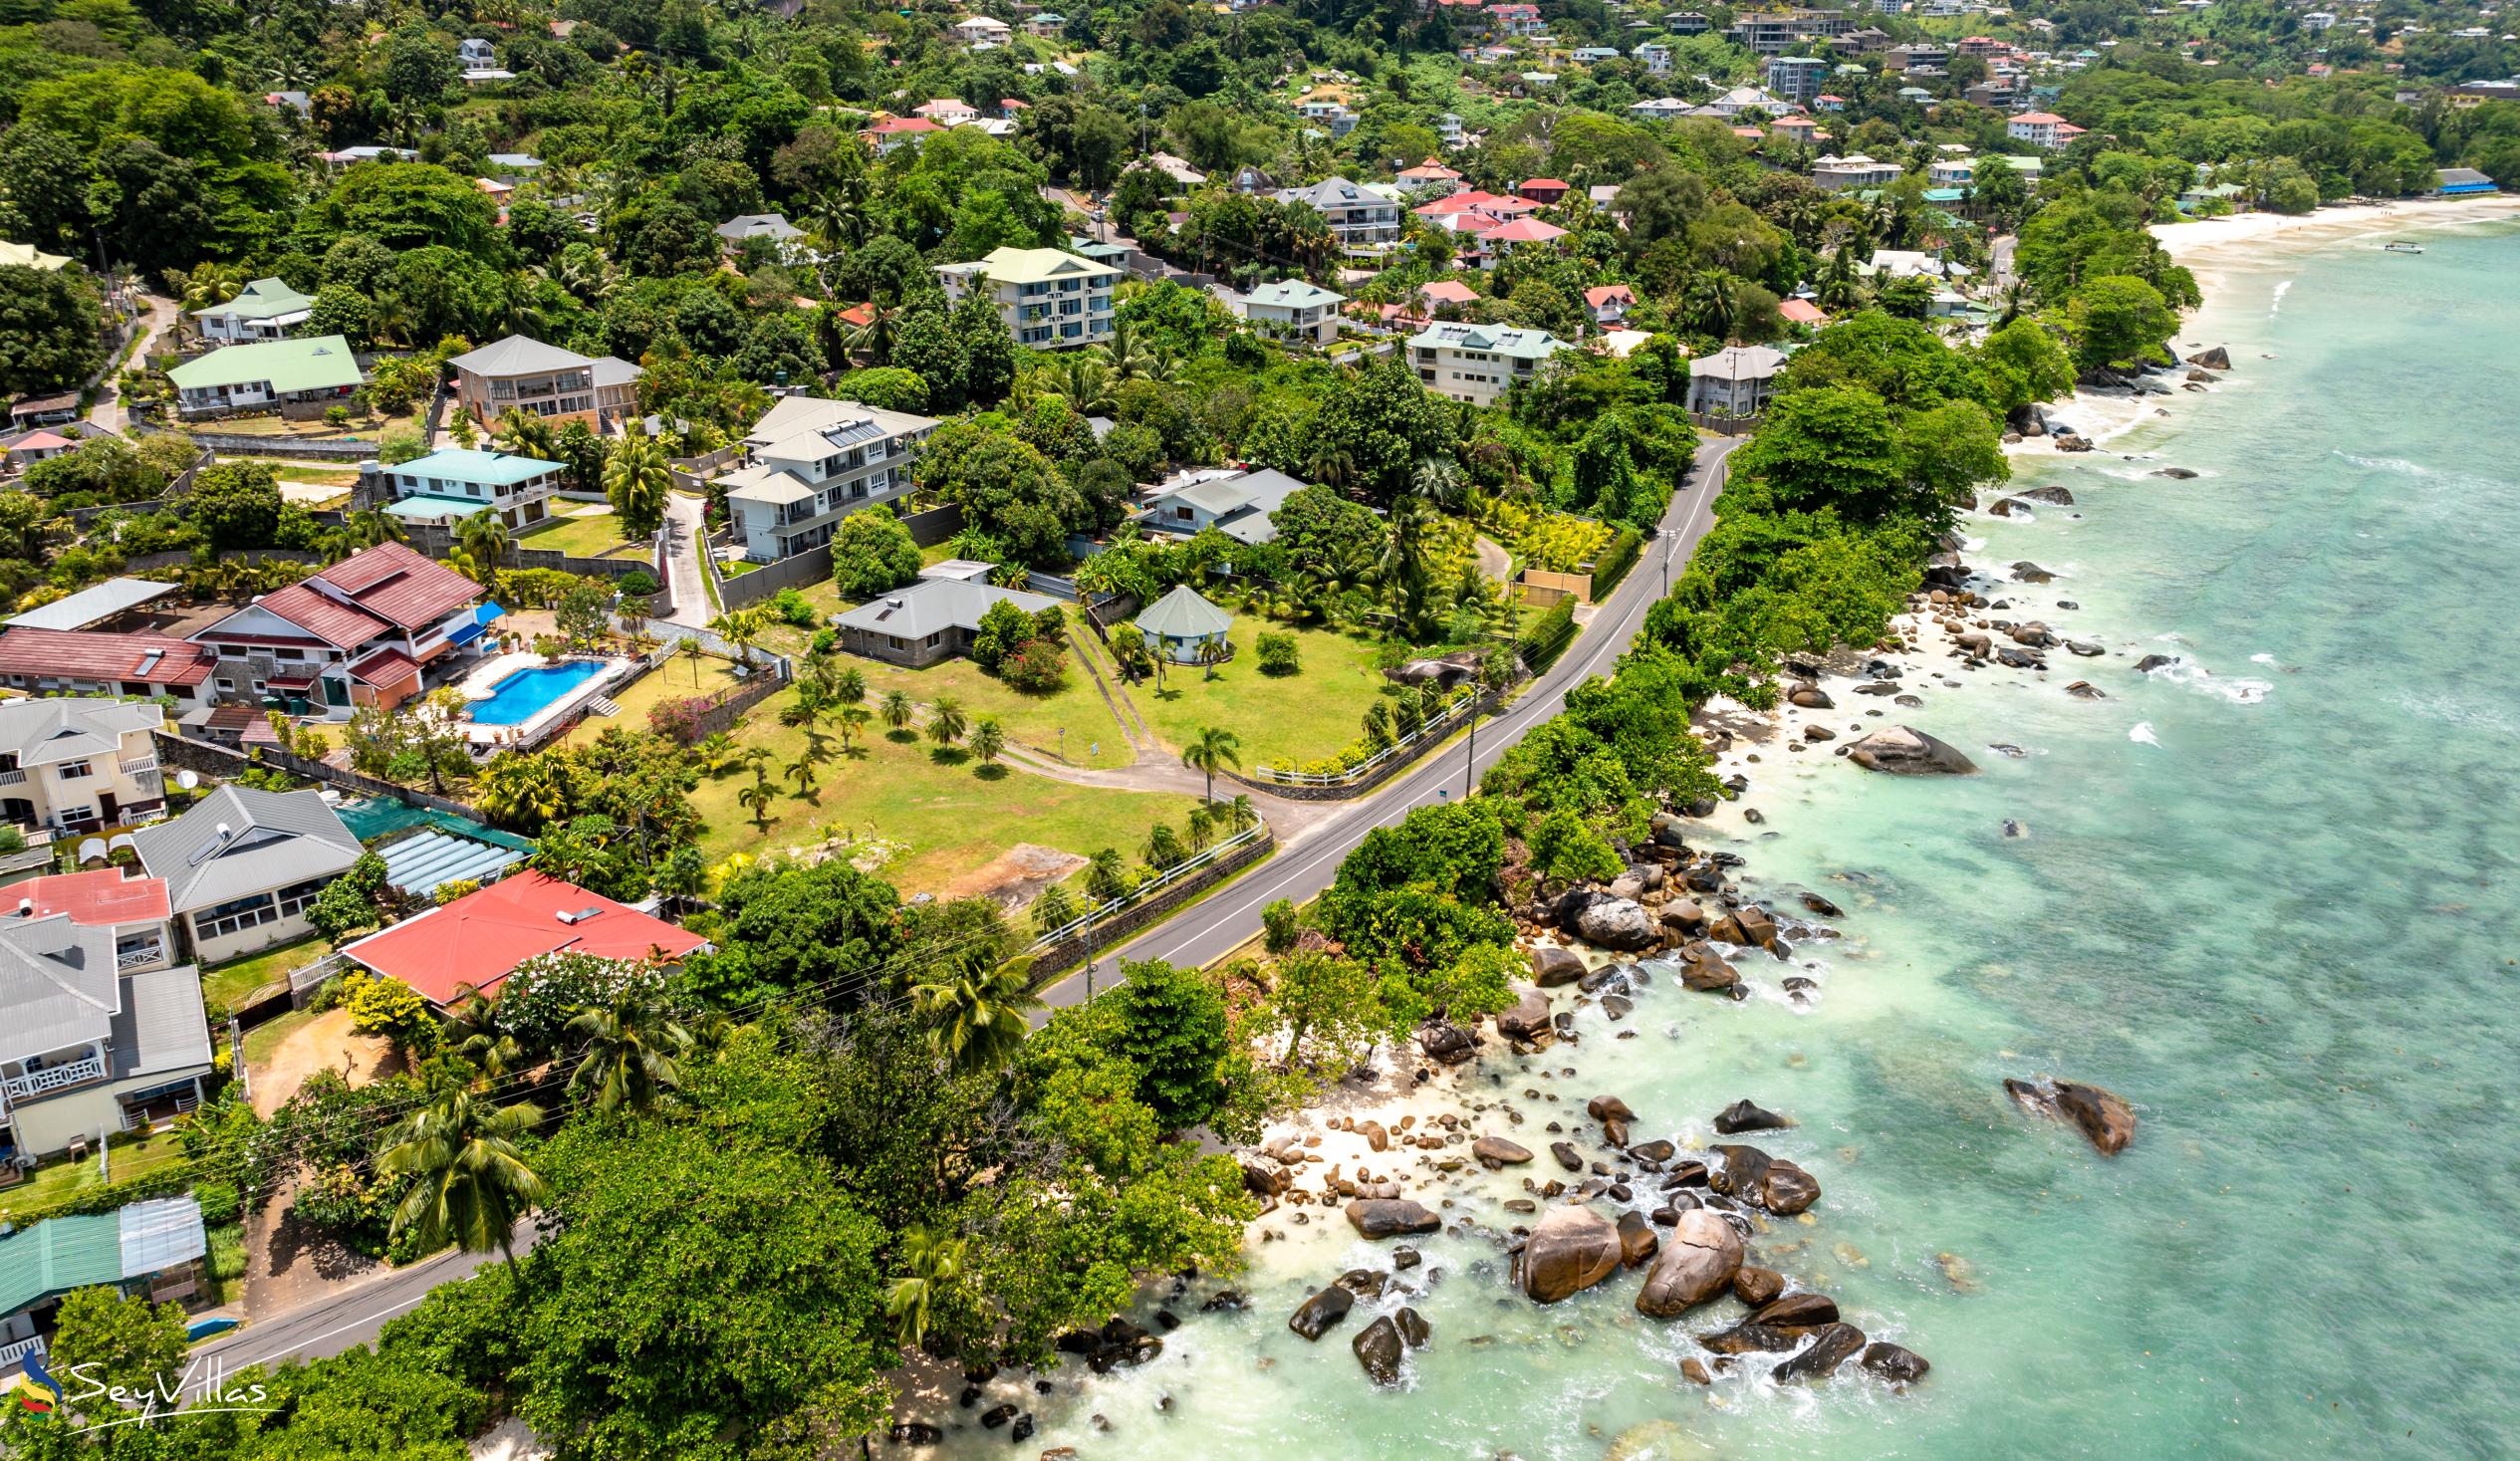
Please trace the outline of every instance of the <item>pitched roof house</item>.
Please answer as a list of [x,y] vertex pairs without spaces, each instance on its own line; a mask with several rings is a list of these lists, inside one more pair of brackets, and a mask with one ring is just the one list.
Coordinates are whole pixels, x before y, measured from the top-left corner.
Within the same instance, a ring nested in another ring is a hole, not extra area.
[[0,923],[0,1147],[43,1156],[81,1139],[96,1140],[196,1100],[213,1061],[196,968],[168,966],[165,889],[154,879],[126,880],[111,870],[19,886]]
[[326,886],[358,860],[363,847],[317,792],[271,793],[230,784],[218,788],[177,819],[134,831],[132,835],[143,869],[165,882],[170,909],[180,921],[194,958],[210,964],[312,934],[304,915]]
[[0,701],[0,816],[13,823],[79,831],[121,823],[136,814],[151,813],[163,804],[163,789],[152,737],[164,716],[153,701],[69,697]]
[[441,1008],[457,1003],[468,992],[494,996],[519,964],[536,955],[565,952],[632,962],[656,955],[674,961],[710,947],[707,940],[676,925],[538,870],[527,869],[345,946],[344,956],[377,973],[398,980]]
[[398,543],[388,542],[362,551],[299,583],[265,595],[189,636],[219,654],[216,687],[221,694],[267,696],[306,702],[306,712],[345,720],[358,704],[392,708],[420,692],[424,667],[458,651],[483,652],[486,627],[504,612],[474,582]]

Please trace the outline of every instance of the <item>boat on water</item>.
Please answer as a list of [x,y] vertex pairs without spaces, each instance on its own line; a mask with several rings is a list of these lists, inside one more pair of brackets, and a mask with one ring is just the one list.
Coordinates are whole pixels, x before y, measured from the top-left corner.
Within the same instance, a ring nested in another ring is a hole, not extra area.
[[2418,245],[2406,240],[2398,240],[2386,243],[2382,246],[2385,251],[2402,254],[2421,254],[2424,250]]

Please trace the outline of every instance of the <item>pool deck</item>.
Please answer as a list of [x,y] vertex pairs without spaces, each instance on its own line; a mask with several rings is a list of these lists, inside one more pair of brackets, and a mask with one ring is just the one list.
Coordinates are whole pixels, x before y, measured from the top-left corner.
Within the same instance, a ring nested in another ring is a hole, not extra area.
[[602,670],[522,721],[506,725],[477,725],[466,720],[466,738],[475,746],[496,749],[537,745],[554,727],[583,710],[589,702],[621,683],[638,662],[620,656],[568,655],[554,662],[532,651],[516,651],[489,657],[454,685],[468,702],[490,699],[500,682],[522,671],[575,661],[599,663]]

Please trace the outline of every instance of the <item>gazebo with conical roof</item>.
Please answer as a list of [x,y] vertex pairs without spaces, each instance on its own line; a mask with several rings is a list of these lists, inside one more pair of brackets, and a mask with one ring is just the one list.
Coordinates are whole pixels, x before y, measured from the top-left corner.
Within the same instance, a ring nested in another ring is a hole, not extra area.
[[1172,663],[1191,664],[1200,662],[1200,645],[1211,641],[1226,646],[1232,616],[1184,584],[1176,588],[1139,613],[1135,621],[1149,652]]

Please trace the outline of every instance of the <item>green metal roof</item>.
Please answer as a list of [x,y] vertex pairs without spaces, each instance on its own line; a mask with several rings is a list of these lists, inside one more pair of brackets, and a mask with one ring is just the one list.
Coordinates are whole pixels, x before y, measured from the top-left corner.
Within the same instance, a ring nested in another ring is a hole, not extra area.
[[227,302],[194,312],[196,317],[218,316],[249,320],[265,320],[281,315],[311,310],[313,303],[311,299],[277,278],[267,277],[250,282],[237,296]]
[[1169,638],[1197,638],[1226,632],[1231,626],[1231,616],[1185,585],[1181,585],[1139,613],[1135,621],[1139,630]]
[[488,510],[491,504],[486,501],[425,494],[418,494],[388,503],[383,510],[389,515],[399,519],[417,521],[433,521],[448,517],[465,517],[477,512]]
[[87,1287],[118,1284],[124,1279],[121,1224],[117,1213],[105,1213],[51,1219],[0,1240],[0,1315],[16,1314],[51,1296]]
[[168,370],[168,378],[180,388],[204,388],[267,381],[274,392],[285,393],[342,386],[357,386],[365,381],[355,354],[339,334],[300,339],[249,343],[225,347]]
[[389,473],[491,486],[516,486],[537,477],[564,469],[564,464],[514,453],[465,448],[445,448],[385,468]]

